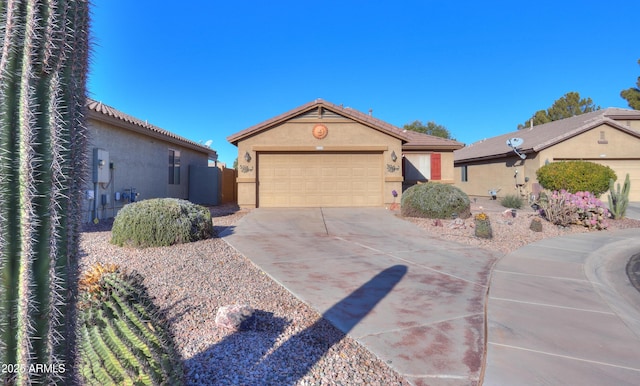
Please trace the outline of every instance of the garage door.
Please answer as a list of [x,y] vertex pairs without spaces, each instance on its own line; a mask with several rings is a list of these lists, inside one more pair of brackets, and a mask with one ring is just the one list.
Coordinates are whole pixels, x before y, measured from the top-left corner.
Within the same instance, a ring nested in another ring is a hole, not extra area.
[[[618,178],[617,183],[623,184],[627,173],[630,175],[631,190],[629,196],[629,201],[640,202],[640,160],[597,160],[596,162],[610,167],[615,171]],[[606,194],[601,197],[606,203]]]
[[383,202],[382,188],[383,184],[382,153],[326,153],[262,153],[258,155],[258,207],[332,207],[355,206],[380,206]]

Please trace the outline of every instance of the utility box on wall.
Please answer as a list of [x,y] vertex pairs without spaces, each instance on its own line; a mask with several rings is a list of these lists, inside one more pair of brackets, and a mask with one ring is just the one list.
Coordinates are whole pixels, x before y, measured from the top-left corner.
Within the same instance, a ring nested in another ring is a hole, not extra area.
[[93,157],[93,183],[108,183],[110,179],[109,153],[105,150],[100,148],[94,148]]

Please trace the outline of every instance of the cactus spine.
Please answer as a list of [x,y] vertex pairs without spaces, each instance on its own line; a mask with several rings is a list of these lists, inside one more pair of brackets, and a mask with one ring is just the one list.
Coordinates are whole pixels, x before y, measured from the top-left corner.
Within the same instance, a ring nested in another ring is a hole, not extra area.
[[182,384],[182,366],[170,333],[163,318],[149,296],[139,274],[133,273],[129,275],[122,272],[114,265],[107,266],[95,265],[80,280],[79,324],[80,334],[80,372],[85,384],[94,385],[119,384],[157,385],[164,384],[177,385]]
[[615,219],[620,219],[624,217],[629,201],[630,183],[630,179],[629,174],[627,174],[622,189],[619,183],[617,184],[617,188],[618,189],[614,190],[614,180],[610,178],[609,185],[609,195],[608,199],[609,209]]
[[86,80],[89,46],[89,1],[55,0],[48,1],[26,0],[0,1],[0,346],[0,363],[18,365],[19,371],[0,373],[0,384],[71,384],[76,377],[74,364],[75,334],[75,303],[81,190],[84,184],[86,145],[83,113],[86,97]]

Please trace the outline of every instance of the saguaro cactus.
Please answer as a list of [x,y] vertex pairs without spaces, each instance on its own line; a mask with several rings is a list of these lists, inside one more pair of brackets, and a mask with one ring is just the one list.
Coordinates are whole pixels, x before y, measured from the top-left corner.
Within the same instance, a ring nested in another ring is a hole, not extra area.
[[86,99],[86,80],[89,46],[89,3],[84,0],[6,0],[0,2],[0,315],[0,361],[3,365],[0,384],[71,384],[76,378],[74,363],[78,244],[81,190],[84,185],[86,143],[83,113]]

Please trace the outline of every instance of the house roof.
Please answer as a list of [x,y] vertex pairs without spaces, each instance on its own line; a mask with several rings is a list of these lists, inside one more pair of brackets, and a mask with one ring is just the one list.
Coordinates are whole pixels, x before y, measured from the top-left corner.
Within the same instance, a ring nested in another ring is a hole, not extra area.
[[524,140],[523,145],[518,148],[521,153],[528,153],[537,152],[601,125],[606,124],[640,138],[640,132],[631,129],[614,119],[627,120],[640,120],[640,111],[615,108],[607,108],[540,125],[525,129],[515,131],[479,141],[454,152],[454,162],[499,158],[513,154],[512,150],[505,144],[508,139],[516,137]]
[[272,128],[289,120],[295,117],[320,108],[348,118],[376,130],[380,131],[397,138],[403,141],[403,148],[408,147],[414,149],[457,149],[463,147],[462,143],[425,134],[404,130],[372,116],[351,108],[338,105],[329,102],[322,99],[315,100],[241,131],[227,137],[228,141],[237,146],[238,142],[249,137]]
[[215,150],[166,130],[153,125],[132,116],[124,113],[112,107],[97,101],[91,99],[87,99],[88,118],[100,121],[120,127],[148,136],[164,140],[168,142],[207,154],[211,159],[217,159],[217,154]]
[[413,150],[411,149],[419,150],[427,148],[436,150],[438,149],[446,150],[444,149],[455,150],[460,149],[465,145],[462,143],[451,139],[447,139],[409,130],[402,130],[408,139],[407,143],[403,144],[403,150]]

